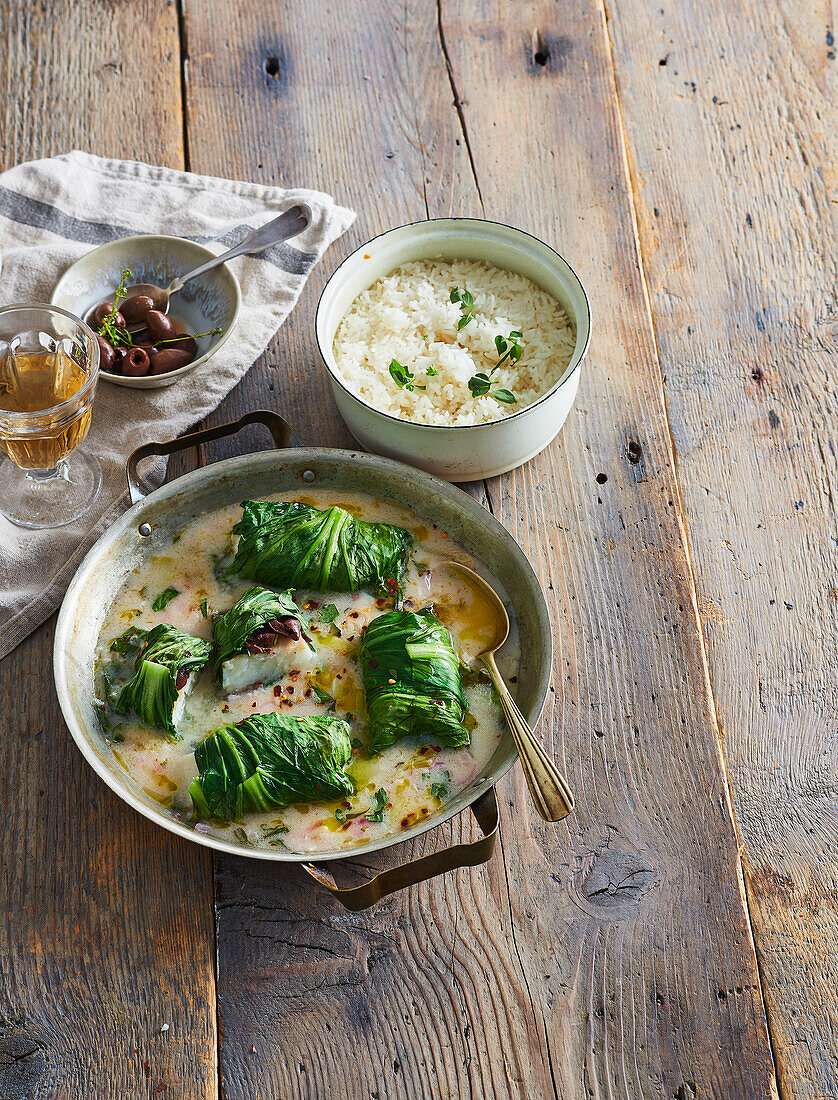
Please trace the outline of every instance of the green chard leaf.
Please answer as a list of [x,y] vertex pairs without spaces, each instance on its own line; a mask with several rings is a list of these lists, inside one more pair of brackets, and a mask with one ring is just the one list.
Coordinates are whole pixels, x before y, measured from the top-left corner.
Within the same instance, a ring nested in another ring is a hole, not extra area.
[[236,725],[224,725],[214,732],[194,750],[199,775],[189,787],[198,815],[228,821],[238,820],[244,813],[264,811],[299,802],[315,802],[352,794],[355,788],[344,770],[351,758],[348,723],[332,716],[306,717],[276,714],[251,715]]
[[338,506],[322,510],[297,502],[266,502],[244,501],[242,519],[233,530],[240,538],[230,572],[279,588],[292,588],[337,592],[380,591],[389,578],[399,584],[404,574],[412,541],[410,533],[403,528],[383,523],[366,523]]
[[[220,678],[223,663],[232,657],[247,650],[247,639],[255,632],[262,630],[272,620],[295,620],[299,625],[299,632],[313,651],[314,647],[306,630],[303,615],[293,599],[291,591],[278,592],[262,587],[255,587],[246,591],[238,601],[226,612],[216,617],[213,624],[213,635],[217,648],[215,667],[216,678]],[[298,633],[289,636],[299,637]]]
[[111,641],[110,647],[111,651],[125,655],[132,655],[137,653],[145,644],[146,638],[149,632],[141,628],[134,627],[127,630],[121,635]]
[[146,725],[167,733],[172,740],[180,740],[173,718],[179,696],[178,673],[188,675],[204,667],[209,660],[212,652],[210,643],[181,631],[170,625],[161,624],[146,634],[144,647],[138,654],[134,666],[136,675],[122,688],[115,707],[116,711],[123,714],[133,711]]
[[337,618],[339,614],[337,606],[333,603],[328,603],[321,606],[318,611],[318,617],[321,622],[327,624],[333,623]]
[[207,599],[201,600],[200,608],[202,616],[205,620],[208,616],[208,603]]
[[180,594],[179,590],[173,586],[169,586],[157,595],[152,604],[152,611],[158,611],[163,610],[176,596]]
[[462,723],[467,709],[461,683],[460,666],[448,631],[437,619],[429,607],[416,612],[402,610],[385,613],[372,620],[364,633],[359,656],[364,684],[371,735],[370,754],[375,754],[407,735],[431,736],[447,745],[458,747],[469,744],[470,735]]

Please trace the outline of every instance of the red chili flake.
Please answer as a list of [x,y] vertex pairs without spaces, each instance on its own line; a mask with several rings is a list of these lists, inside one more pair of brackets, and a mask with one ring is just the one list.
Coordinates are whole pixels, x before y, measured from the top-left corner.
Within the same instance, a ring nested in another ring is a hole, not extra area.
[[298,678],[300,674],[300,670],[292,669],[289,674],[290,679],[295,682]]
[[312,691],[311,687],[307,687],[304,692],[304,697],[309,699],[310,695],[311,697]]
[[424,815],[427,815],[429,811],[427,807],[422,807],[420,812]]
[[294,688],[291,684],[285,688],[286,693],[290,694],[294,694]]
[[448,537],[448,533],[445,531],[440,531],[441,537],[446,538]]
[[384,598],[380,597],[376,599],[376,606],[380,609],[385,607],[386,601]]
[[391,595],[395,594],[398,590],[398,585],[394,578],[386,578],[384,583],[387,590]]
[[280,697],[282,693],[282,685],[278,684],[274,686],[273,691],[274,696]]
[[515,683],[519,682],[518,681],[518,677],[516,676],[511,676],[510,678],[510,682]]
[[230,708],[228,704],[224,704],[221,709],[222,709],[222,712],[226,713],[230,711]]
[[360,614],[358,611],[352,611],[349,613],[349,617],[354,618],[358,618]]
[[360,755],[361,750],[358,748],[356,748],[352,750],[352,755],[356,756]]

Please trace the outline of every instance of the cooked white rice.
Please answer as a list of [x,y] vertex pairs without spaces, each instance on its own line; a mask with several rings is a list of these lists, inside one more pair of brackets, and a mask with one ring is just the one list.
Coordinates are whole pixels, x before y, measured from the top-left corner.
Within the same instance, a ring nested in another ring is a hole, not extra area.
[[[576,333],[558,301],[526,277],[481,261],[425,261],[408,263],[378,281],[356,298],[337,329],[333,349],[337,370],[348,388],[365,402],[390,415],[417,423],[451,425],[477,424],[501,418],[526,407],[551,388],[561,377],[573,354]],[[492,387],[512,391],[516,403],[503,405],[489,395],[473,398],[467,382],[475,373],[488,373],[498,360],[495,336],[507,337],[512,330],[522,332],[522,355],[517,364],[507,360],[492,378]],[[461,308],[449,298],[455,286],[474,295],[475,318],[458,332]],[[426,390],[399,388],[388,368],[394,358],[414,375],[414,384]]]

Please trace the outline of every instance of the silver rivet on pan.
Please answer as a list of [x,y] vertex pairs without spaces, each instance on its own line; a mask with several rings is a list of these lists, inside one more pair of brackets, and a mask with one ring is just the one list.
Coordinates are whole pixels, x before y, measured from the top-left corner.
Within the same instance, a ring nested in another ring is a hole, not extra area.
[[302,479],[307,482],[313,482],[316,478],[316,472],[310,469],[308,469],[303,471],[302,475]]
[[152,531],[151,525],[145,522],[140,524],[138,528],[138,533],[143,537],[147,537],[151,535]]

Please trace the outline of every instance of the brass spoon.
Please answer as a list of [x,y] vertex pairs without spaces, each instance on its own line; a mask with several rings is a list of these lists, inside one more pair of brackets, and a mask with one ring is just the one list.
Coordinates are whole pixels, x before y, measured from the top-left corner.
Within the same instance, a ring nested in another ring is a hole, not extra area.
[[491,606],[496,621],[494,636],[478,656],[486,666],[499,697],[501,705],[513,736],[530,792],[539,813],[546,821],[559,821],[571,813],[574,806],[574,798],[565,780],[543,748],[518,708],[498,670],[495,660],[495,654],[507,640],[510,626],[507,612],[497,593],[484,579],[471,569],[455,561],[445,561],[442,566],[457,574]]

